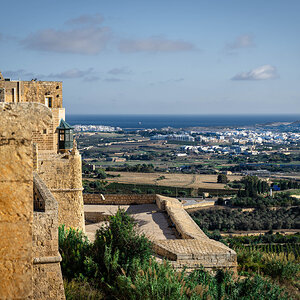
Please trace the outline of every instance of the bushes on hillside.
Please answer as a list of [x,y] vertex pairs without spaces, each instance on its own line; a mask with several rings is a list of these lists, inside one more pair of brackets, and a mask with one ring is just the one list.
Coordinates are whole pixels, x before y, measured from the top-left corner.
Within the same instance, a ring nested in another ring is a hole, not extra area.
[[97,231],[95,243],[89,243],[81,232],[71,229],[67,230],[63,227],[60,228],[59,239],[59,248],[63,258],[62,265],[63,275],[65,279],[65,289],[67,299],[139,299],[143,300],[170,299],[182,300],[187,299],[249,299],[249,295],[254,299],[288,299],[287,295],[277,286],[259,276],[251,277],[241,280],[234,280],[231,274],[219,271],[214,276],[200,268],[188,275],[184,272],[176,272],[166,260],[159,264],[151,256],[150,241],[143,235],[139,235],[135,230],[135,221],[121,209],[116,215],[111,217],[107,227],[102,227]]

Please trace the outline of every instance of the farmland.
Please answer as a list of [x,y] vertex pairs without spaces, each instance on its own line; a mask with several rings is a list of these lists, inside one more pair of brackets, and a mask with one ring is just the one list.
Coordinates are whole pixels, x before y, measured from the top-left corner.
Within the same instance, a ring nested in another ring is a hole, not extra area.
[[[108,172],[108,174],[116,176],[120,174],[120,177],[107,178],[107,182],[114,182],[130,184],[145,184],[163,186],[183,187],[192,188],[222,189],[224,189],[225,185],[221,183],[217,183],[217,175],[195,174],[179,174],[157,173],[147,173],[125,172]],[[240,180],[242,176],[230,175],[227,178],[231,181],[236,180]]]

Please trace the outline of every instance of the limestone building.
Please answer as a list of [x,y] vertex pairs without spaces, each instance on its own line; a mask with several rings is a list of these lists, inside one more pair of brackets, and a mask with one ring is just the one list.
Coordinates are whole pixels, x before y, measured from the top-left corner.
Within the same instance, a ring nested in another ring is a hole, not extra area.
[[84,230],[84,222],[81,169],[81,158],[73,141],[72,129],[65,121],[65,111],[62,105],[62,82],[30,81],[13,81],[4,78],[0,72],[0,222],[0,231],[1,235],[0,244],[1,257],[0,264],[0,299],[64,299],[64,294],[60,263],[61,259],[58,249],[58,225],[60,224]]

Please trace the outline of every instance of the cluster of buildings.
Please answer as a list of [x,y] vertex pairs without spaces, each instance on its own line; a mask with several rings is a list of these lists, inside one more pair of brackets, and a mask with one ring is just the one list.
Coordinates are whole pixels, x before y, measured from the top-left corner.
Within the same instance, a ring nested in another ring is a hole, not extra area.
[[196,139],[192,136],[186,133],[182,134],[168,134],[164,135],[160,134],[155,135],[150,138],[152,140],[159,140],[182,141],[194,142],[195,140]]
[[80,132],[113,132],[123,130],[119,127],[108,126],[102,125],[74,125],[74,130]]
[[180,148],[180,152],[187,153],[194,153],[196,154],[201,152],[201,153],[222,154],[233,154],[237,155],[239,154],[252,155],[256,155],[260,153],[254,149],[256,148],[252,146],[231,145],[229,146],[212,145],[210,146],[190,146],[186,145],[181,147]]
[[274,144],[272,145],[281,144],[287,144],[298,143],[300,140],[300,133],[296,132],[277,132],[268,130],[258,129],[253,130],[249,129],[232,130],[228,130],[212,132],[209,134],[204,135],[199,132],[190,132],[198,134],[196,140],[207,143],[219,143],[242,144]]
[[257,129],[228,129],[221,131],[215,131],[211,130],[207,131],[185,131],[178,133],[174,133],[158,134],[151,137],[151,140],[167,140],[195,142],[199,142],[205,144],[233,144],[246,145],[265,144],[272,145],[286,144],[286,145],[300,142],[300,132],[288,132],[272,131],[259,128]]

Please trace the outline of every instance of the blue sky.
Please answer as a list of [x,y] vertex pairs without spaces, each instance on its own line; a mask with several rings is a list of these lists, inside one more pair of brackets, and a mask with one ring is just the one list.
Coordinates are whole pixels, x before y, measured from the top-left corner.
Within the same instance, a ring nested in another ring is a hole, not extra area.
[[4,76],[14,79],[29,80],[33,78],[63,81],[64,104],[68,113],[109,114],[293,114],[300,112],[300,17],[300,1],[296,0],[242,0],[227,0],[209,1],[193,0],[181,1],[175,0],[129,1],[68,1],[30,1],[7,1],[3,3],[0,24],[0,68]]

